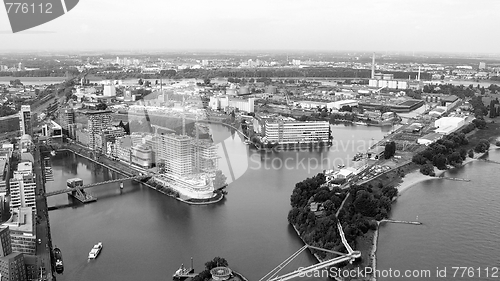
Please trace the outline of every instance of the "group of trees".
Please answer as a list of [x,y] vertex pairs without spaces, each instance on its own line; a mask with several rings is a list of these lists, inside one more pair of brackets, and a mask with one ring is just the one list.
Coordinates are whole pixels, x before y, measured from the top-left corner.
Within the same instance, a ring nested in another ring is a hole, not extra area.
[[395,155],[396,151],[396,143],[393,141],[386,143],[384,153],[384,158],[387,159],[388,159]]
[[478,143],[474,148],[474,152],[480,153],[484,153],[485,152],[489,149],[490,145],[489,141],[483,139],[478,142]]
[[228,263],[226,259],[224,258],[219,257],[215,257],[214,259],[205,263],[205,270],[202,271],[191,280],[194,281],[207,281],[211,279],[211,275],[210,270],[216,267],[228,267]]
[[[355,243],[356,238],[365,233],[370,229],[375,229],[376,225],[375,220],[380,220],[387,217],[391,209],[391,204],[392,200],[397,194],[397,189],[388,186],[375,188],[364,186],[352,186],[349,190],[337,188],[330,189],[324,185],[326,179],[324,174],[319,174],[301,182],[297,183],[291,196],[291,204],[292,208],[288,215],[288,220],[290,224],[294,225],[306,243],[319,247],[341,251],[344,247],[341,241],[336,225],[339,220],[343,226],[344,232],[349,243]],[[323,213],[320,217],[311,211],[309,206],[311,202],[320,203],[323,208]],[[347,195],[348,190],[350,192],[350,196],[346,201],[337,219],[335,215]],[[316,252],[322,258],[327,255],[321,252]]]
[[[420,165],[431,164],[441,170],[447,169],[447,165],[460,166],[467,156],[467,150],[463,146],[468,144],[469,142],[464,133],[453,133],[437,141],[428,146],[424,151],[415,154],[412,159],[413,162]],[[430,170],[429,166],[425,167],[422,167],[421,172],[425,174],[429,174]]]
[[0,108],[0,117],[8,116],[13,114],[17,113],[17,111],[12,109],[9,107],[5,105],[1,105]]

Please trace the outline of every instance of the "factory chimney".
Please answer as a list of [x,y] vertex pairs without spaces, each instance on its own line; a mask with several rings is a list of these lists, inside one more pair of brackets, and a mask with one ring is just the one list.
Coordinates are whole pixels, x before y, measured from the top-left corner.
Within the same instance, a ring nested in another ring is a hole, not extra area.
[[374,79],[375,77],[375,53],[373,53],[372,60],[371,76],[371,79]]
[[419,65],[417,80],[417,81],[421,82],[420,81],[421,67]]

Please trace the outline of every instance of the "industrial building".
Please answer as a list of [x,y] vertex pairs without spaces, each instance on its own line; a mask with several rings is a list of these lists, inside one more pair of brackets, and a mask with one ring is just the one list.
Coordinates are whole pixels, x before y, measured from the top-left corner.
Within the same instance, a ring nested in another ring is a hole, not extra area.
[[438,133],[430,133],[428,134],[423,136],[417,139],[417,143],[420,144],[428,146],[429,145],[437,141],[438,140],[443,138],[444,134]]
[[338,110],[344,106],[358,106],[358,101],[356,100],[342,100],[331,102],[323,102],[313,101],[304,100],[300,101],[295,101],[294,104],[296,106],[300,106],[301,108],[308,109],[325,108],[327,109]]
[[231,98],[227,95],[223,96],[214,96],[210,97],[209,106],[212,110],[218,110],[220,109],[227,110],[227,108],[236,108],[241,111],[248,112],[254,112],[255,98],[242,99],[242,98],[231,97]]
[[465,123],[465,118],[459,117],[443,117],[441,118],[436,120],[435,123],[435,127],[437,128],[434,132],[439,133],[446,135],[447,135],[457,130],[462,127]]

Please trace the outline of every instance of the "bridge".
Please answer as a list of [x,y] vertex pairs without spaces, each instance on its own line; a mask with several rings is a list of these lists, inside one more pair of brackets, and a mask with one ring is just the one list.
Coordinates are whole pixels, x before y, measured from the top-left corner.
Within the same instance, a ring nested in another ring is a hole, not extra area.
[[130,177],[122,178],[115,179],[102,182],[94,183],[76,187],[72,188],[67,188],[55,191],[45,193],[45,197],[48,197],[61,194],[73,192],[80,192],[85,189],[93,187],[107,184],[112,183],[125,181],[130,180],[141,180],[150,177],[150,175],[137,175],[139,176],[134,176]]
[[[298,277],[302,277],[309,273],[331,266],[347,261],[352,262],[357,258],[361,257],[361,252],[353,250],[348,243],[346,239],[340,223],[341,222],[337,222],[337,227],[339,231],[341,238],[342,242],[348,253],[343,253],[331,250],[321,248],[309,245],[305,245],[268,273],[258,281],[283,281],[291,279]],[[311,249],[318,250],[335,254],[340,256],[329,260],[323,261],[316,264],[306,267],[302,267],[296,270],[286,274],[279,276],[276,275],[287,265],[301,253],[307,249]]]

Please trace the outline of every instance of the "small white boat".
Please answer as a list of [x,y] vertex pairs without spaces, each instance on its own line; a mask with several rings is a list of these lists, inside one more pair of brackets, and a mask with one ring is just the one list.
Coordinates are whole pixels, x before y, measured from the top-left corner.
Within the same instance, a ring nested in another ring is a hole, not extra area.
[[99,243],[95,245],[89,253],[88,259],[93,259],[97,258],[97,257],[102,249],[103,245],[102,246],[102,242],[99,242]]
[[57,155],[56,154],[56,153],[53,149],[51,152],[52,157],[53,156]]

